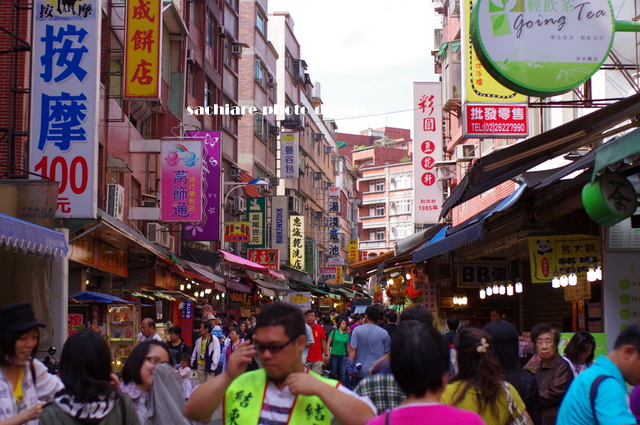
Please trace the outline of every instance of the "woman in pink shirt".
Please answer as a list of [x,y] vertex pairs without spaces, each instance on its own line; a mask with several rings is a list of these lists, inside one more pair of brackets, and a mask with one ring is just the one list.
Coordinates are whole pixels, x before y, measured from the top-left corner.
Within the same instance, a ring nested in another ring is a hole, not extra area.
[[426,424],[441,425],[484,425],[484,421],[477,413],[462,410],[451,406],[445,405],[440,402],[440,397],[446,385],[449,368],[449,347],[443,336],[431,326],[427,326],[417,321],[410,320],[401,322],[391,338],[390,363],[392,373],[398,385],[407,395],[406,400],[396,408],[380,415],[370,421],[366,425],[398,425],[403,424],[422,425]]

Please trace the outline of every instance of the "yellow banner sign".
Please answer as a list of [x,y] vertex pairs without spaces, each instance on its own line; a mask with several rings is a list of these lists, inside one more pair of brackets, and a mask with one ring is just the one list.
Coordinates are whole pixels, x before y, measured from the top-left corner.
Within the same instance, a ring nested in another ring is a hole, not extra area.
[[305,217],[300,215],[292,215],[290,218],[290,257],[289,259],[291,267],[300,270],[305,270],[305,258],[304,225]]
[[348,260],[351,264],[352,263],[358,262],[358,242],[356,239],[352,239],[348,241]]
[[517,93],[505,87],[492,77],[480,62],[474,50],[471,40],[469,27],[470,23],[473,0],[461,0],[461,7],[462,26],[461,33],[462,57],[463,77],[465,90],[463,103],[472,102],[527,102],[527,96],[522,94]]
[[160,74],[161,64],[160,55],[162,23],[162,0],[133,0],[127,2],[125,33],[125,82],[124,97],[128,99],[142,99],[155,100],[160,98]]
[[540,236],[528,237],[532,283],[549,283],[554,276],[554,272],[569,268],[574,269],[579,282],[586,280],[586,273],[590,264],[598,261],[600,254],[600,238],[596,236],[582,235],[555,235],[551,236]]

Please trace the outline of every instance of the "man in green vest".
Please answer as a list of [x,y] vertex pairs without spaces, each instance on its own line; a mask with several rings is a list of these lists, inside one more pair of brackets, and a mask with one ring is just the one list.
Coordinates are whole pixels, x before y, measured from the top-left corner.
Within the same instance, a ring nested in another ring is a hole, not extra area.
[[[199,386],[192,394],[185,406],[185,415],[195,421],[206,423],[213,419],[222,418],[225,425],[261,425],[268,424],[329,425],[335,419],[344,425],[363,425],[377,413],[368,397],[360,397],[334,380],[324,378],[306,368],[301,361],[301,354],[306,345],[305,322],[302,313],[297,307],[286,304],[271,304],[263,307],[257,318],[253,341],[245,341],[238,346],[228,360],[226,372]],[[247,366],[257,352],[263,368],[245,373]]]

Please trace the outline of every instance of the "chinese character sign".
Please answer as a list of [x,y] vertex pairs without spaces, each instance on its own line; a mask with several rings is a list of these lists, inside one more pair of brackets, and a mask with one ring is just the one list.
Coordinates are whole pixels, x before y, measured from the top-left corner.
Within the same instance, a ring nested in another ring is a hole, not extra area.
[[539,236],[529,237],[529,254],[531,266],[532,283],[550,283],[555,272],[563,269],[574,268],[579,281],[585,281],[589,264],[600,258],[600,238],[596,236],[580,235],[565,235],[553,236]]
[[528,136],[528,116],[526,104],[512,104],[508,103],[496,104],[474,104],[468,103],[463,106],[463,137],[470,138],[478,137],[483,138],[502,138],[506,137],[521,138]]
[[442,189],[437,183],[435,167],[434,163],[442,160],[443,143],[442,128],[442,115],[441,82],[417,82],[413,84],[414,116],[414,135],[413,170],[414,184],[413,221],[417,224],[430,224],[437,223],[443,201]]
[[358,262],[359,259],[358,254],[358,241],[355,239],[350,239],[348,242],[348,260],[351,264],[352,263]]
[[250,222],[224,222],[225,229],[223,238],[225,242],[248,242],[250,239]]
[[174,141],[162,141],[162,157],[161,182],[162,186],[161,199],[161,221],[167,221],[198,222],[202,220],[202,141],[194,138]]
[[280,166],[281,170],[281,178],[290,179],[299,179],[299,150],[298,137],[296,133],[282,133],[281,138],[281,162]]
[[331,198],[340,198],[341,189],[338,187],[329,187],[328,189],[327,187],[328,197]]
[[132,0],[126,2],[125,47],[124,94],[125,99],[141,99],[155,100],[160,98],[161,43],[162,37],[162,0]]
[[33,4],[33,21],[30,144],[29,171],[35,174],[31,178],[46,178],[60,182],[55,218],[96,218],[97,212],[98,104],[99,100],[101,4],[99,0],[86,0],[61,3],[57,1],[39,0]]
[[202,165],[203,173],[202,194],[202,221],[185,224],[183,228],[183,240],[190,240],[205,241],[218,240],[220,237],[220,226],[221,176],[221,145],[220,132],[216,131],[186,131],[185,136],[191,138],[202,139],[203,143],[203,152]]
[[247,251],[247,258],[251,261],[263,265],[268,268],[272,270],[279,270],[279,253],[277,249],[272,249],[249,248]]
[[272,196],[271,200],[272,212],[272,236],[271,247],[279,250],[283,258],[288,258],[289,240],[289,225],[288,202],[289,198],[286,196]]
[[290,229],[289,242],[290,246],[289,249],[290,253],[289,257],[290,265],[293,268],[304,271],[305,269],[305,254],[304,231],[304,225],[305,217],[300,215],[293,215],[289,217],[290,221],[289,225]]
[[251,247],[264,247],[265,243],[265,225],[266,201],[264,197],[247,197],[247,221],[249,221],[251,226],[251,238],[248,245]]
[[517,93],[512,90],[505,87],[492,77],[484,67],[478,57],[471,42],[470,29],[471,6],[474,1],[464,1],[460,3],[461,11],[461,35],[461,57],[463,74],[462,78],[464,82],[463,87],[463,103],[472,102],[527,102],[527,96]]
[[340,200],[338,199],[330,199],[328,202],[328,207],[327,212],[331,214],[338,214],[341,212],[340,209]]
[[321,267],[320,270],[320,279],[325,281],[327,280],[336,279],[337,277],[337,268],[335,267]]

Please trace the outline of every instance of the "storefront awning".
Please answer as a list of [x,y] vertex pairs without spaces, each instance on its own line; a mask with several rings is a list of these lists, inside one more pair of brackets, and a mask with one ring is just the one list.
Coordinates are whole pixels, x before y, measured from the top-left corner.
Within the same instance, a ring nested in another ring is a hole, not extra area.
[[64,235],[57,231],[22,220],[15,217],[0,213],[0,245],[18,252],[26,254],[36,255],[40,257],[52,257],[55,259],[59,259],[68,254],[68,246]]
[[284,265],[280,267],[286,274],[290,276],[290,279],[299,282],[311,285],[313,285],[313,282],[307,273],[303,271]]
[[413,251],[431,239],[438,231],[444,227],[444,224],[437,224],[421,231],[401,240],[395,242],[395,256],[402,255]]
[[259,272],[268,274],[269,270],[268,268],[260,264],[251,261],[223,250],[218,250],[223,256],[224,262],[228,263],[232,267],[236,267],[241,269]]
[[376,269],[381,262],[391,258],[395,255],[393,251],[389,251],[374,257],[369,258],[365,260],[352,264],[348,266],[354,274],[359,273],[368,272]]
[[89,302],[110,304],[113,303],[120,303],[135,304],[135,302],[125,300],[121,298],[108,294],[91,291],[82,291],[69,296],[69,300],[80,303],[81,302]]
[[251,288],[249,286],[230,280],[226,280],[225,284],[228,289],[231,290],[238,292],[249,293],[251,292]]
[[205,269],[204,266],[182,259],[182,263],[189,268],[191,268],[195,272],[212,281],[214,285],[216,290],[220,292],[226,292],[225,283],[225,279]]
[[286,293],[293,292],[289,289],[283,286],[276,283],[265,281],[261,279],[253,279],[257,284],[263,288],[279,292]]
[[461,225],[446,229],[443,229],[439,232],[423,247],[415,251],[411,260],[415,263],[436,257],[483,238],[485,233],[484,225],[486,220],[493,215],[507,210],[513,206],[521,196],[528,186],[523,184],[511,194],[496,204],[488,213],[484,213],[473,222],[474,220]]
[[604,138],[623,131],[625,127],[613,129],[618,125],[640,114],[640,93],[634,95],[550,130],[494,152],[486,156],[477,159],[443,205],[440,217],[447,215],[452,208],[526,171],[547,160],[567,153],[578,148],[589,144],[598,142]]
[[302,283],[301,286],[300,284],[301,289],[306,288],[312,292],[317,294],[330,296],[329,297],[338,299],[339,297],[337,295],[327,291],[318,288],[312,285],[310,285]]
[[610,141],[597,148],[595,155],[595,162],[592,179],[603,172],[607,167],[622,164],[626,165],[632,163],[640,154],[640,129],[636,129],[621,137]]

